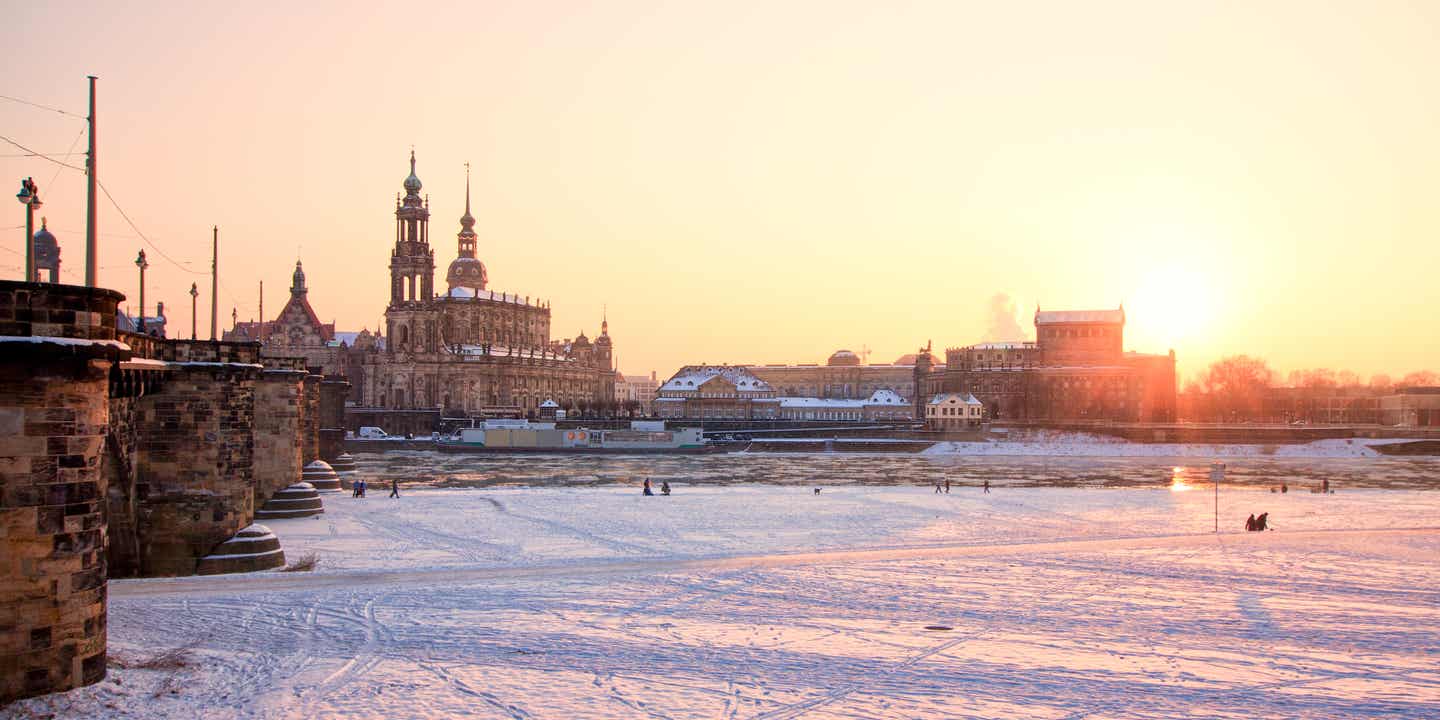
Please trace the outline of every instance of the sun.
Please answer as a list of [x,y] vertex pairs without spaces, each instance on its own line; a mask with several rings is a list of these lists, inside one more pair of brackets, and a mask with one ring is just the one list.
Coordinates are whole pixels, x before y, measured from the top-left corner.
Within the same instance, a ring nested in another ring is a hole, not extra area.
[[1173,347],[1205,338],[1217,309],[1217,299],[1214,289],[1217,279],[1194,268],[1173,264],[1145,271],[1133,295],[1125,301],[1128,334],[1146,347]]

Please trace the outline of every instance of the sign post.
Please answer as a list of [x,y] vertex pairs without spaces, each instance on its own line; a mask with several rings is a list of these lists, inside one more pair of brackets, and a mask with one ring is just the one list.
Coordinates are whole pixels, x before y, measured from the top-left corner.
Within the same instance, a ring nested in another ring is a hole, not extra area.
[[1220,482],[1224,479],[1226,467],[1224,463],[1212,461],[1209,476],[1214,484],[1215,492],[1214,510],[1215,524],[1215,532],[1218,533],[1218,499]]

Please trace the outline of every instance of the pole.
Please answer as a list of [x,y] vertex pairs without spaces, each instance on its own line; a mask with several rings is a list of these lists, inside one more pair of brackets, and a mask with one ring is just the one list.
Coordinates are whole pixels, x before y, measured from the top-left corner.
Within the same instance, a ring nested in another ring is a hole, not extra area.
[[265,317],[263,309],[263,279],[259,283],[259,317],[260,325],[257,334],[260,341],[263,344],[265,340]]
[[1211,462],[1210,477],[1214,484],[1214,515],[1215,531],[1218,535],[1218,504],[1220,483],[1224,476],[1226,467],[1224,463],[1216,462]]
[[33,222],[34,202],[26,203],[25,249],[25,273],[23,281],[28,283],[35,281],[34,240]]
[[87,208],[85,285],[91,287],[98,286],[97,204],[96,127],[96,95],[95,88],[96,76],[88,76],[89,86],[89,98],[87,170]]
[[189,292],[192,298],[192,341],[197,340],[197,331],[198,317],[197,308],[198,290],[197,283],[192,282],[192,287]]
[[210,340],[214,342],[217,338],[218,312],[218,226],[212,226],[212,303]]
[[142,250],[139,256],[139,260],[137,264],[139,268],[139,311],[137,327],[139,333],[144,334],[145,330],[145,271],[148,265],[145,259],[144,251]]

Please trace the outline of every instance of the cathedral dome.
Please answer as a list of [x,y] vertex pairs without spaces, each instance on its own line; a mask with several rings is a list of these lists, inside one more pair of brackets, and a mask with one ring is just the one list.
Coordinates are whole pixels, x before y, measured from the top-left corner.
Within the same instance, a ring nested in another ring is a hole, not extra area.
[[827,366],[858,366],[862,363],[860,359],[855,353],[846,349],[841,349],[832,354],[827,361]]
[[478,291],[485,289],[488,281],[487,271],[482,261],[472,257],[457,257],[450,265],[447,272],[446,280],[449,287],[453,290],[457,288],[467,288]]

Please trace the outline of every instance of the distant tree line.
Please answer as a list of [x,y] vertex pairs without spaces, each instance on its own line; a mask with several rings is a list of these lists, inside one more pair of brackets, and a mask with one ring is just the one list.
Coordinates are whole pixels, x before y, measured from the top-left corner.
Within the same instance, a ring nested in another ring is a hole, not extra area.
[[1267,401],[1275,395],[1277,388],[1291,388],[1312,391],[1316,394],[1344,390],[1356,395],[1380,396],[1408,387],[1440,386],[1440,374],[1427,370],[1412,372],[1395,381],[1387,374],[1375,374],[1365,381],[1355,372],[1325,368],[1292,370],[1281,384],[1279,375],[1263,359],[1244,355],[1233,355],[1213,362],[1200,374],[1186,383],[1183,390],[1182,418],[1199,421],[1224,421],[1287,420],[1267,411]]

